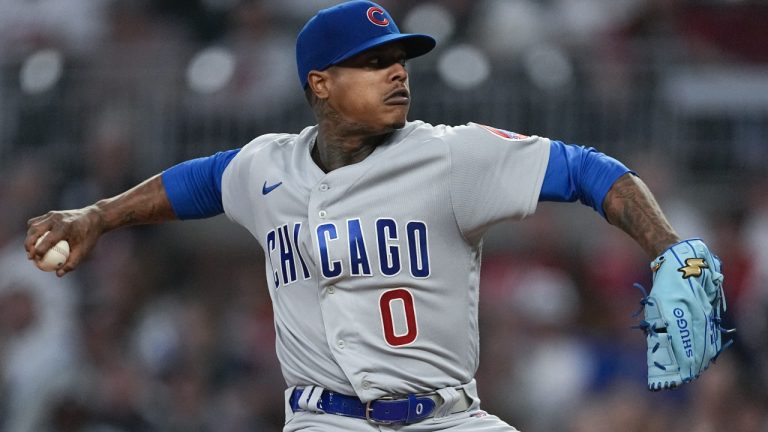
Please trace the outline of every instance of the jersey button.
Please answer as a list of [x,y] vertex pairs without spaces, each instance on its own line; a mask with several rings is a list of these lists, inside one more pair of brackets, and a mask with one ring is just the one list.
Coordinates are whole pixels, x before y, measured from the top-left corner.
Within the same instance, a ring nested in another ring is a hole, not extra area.
[[323,219],[326,218],[327,214],[328,213],[324,210],[320,210],[318,214],[319,218]]
[[335,287],[332,285],[327,288],[327,292],[330,294],[334,294],[335,292]]
[[320,191],[327,191],[329,188],[330,187],[326,184],[324,183],[319,186]]
[[339,349],[344,349],[345,345],[345,342],[342,340],[338,340],[336,344]]
[[364,390],[369,390],[371,388],[371,384],[370,382],[366,380],[367,381],[363,381],[361,385]]

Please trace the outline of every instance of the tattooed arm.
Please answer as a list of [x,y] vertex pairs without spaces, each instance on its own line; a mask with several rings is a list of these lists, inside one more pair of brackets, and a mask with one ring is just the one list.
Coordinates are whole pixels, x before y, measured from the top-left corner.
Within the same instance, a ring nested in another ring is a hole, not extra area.
[[[127,191],[114,197],[102,200],[81,209],[49,212],[44,215],[33,218],[28,221],[28,229],[25,246],[29,260],[41,256],[61,239],[67,240],[71,248],[70,256],[64,266],[56,272],[58,276],[62,276],[75,268],[95,245],[101,234],[117,228],[133,225],[158,223],[177,219],[169,200],[160,175],[156,175]],[[36,248],[34,242],[47,231],[52,231]]]
[[603,203],[603,207],[607,220],[627,233],[640,245],[651,258],[658,256],[671,245],[680,241],[679,237],[665,217],[651,192],[642,180],[633,174],[627,173],[618,179],[612,186],[608,192]]

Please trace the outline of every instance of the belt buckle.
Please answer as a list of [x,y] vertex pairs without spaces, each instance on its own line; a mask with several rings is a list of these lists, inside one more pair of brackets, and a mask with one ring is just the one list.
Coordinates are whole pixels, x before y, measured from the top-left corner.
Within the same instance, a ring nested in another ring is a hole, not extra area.
[[391,425],[397,422],[393,421],[382,421],[371,418],[371,413],[373,412],[372,403],[379,400],[395,400],[395,397],[385,396],[378,399],[369,401],[365,405],[365,419],[370,423],[376,425]]

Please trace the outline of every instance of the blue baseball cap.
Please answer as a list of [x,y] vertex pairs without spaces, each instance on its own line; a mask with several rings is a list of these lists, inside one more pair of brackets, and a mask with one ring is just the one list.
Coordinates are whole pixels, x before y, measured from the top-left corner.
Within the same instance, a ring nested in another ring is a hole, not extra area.
[[402,41],[408,59],[424,55],[436,46],[436,40],[427,35],[401,33],[390,14],[379,5],[369,1],[349,1],[320,11],[306,23],[298,36],[296,46],[296,54],[299,77],[302,87],[306,88],[308,81],[308,73],[312,70],[322,71],[368,49],[395,41]]

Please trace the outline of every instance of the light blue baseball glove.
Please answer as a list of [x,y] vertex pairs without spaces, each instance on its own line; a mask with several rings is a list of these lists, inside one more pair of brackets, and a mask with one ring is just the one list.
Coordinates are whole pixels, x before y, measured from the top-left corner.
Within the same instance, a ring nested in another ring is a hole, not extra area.
[[641,285],[635,284],[645,294],[641,302],[644,318],[637,327],[645,331],[647,343],[648,388],[653,391],[673,388],[696,379],[732,341],[727,342],[724,347],[720,334],[733,332],[721,327],[721,314],[726,309],[720,260],[714,256],[700,239],[688,239],[673,245],[651,263],[653,274],[653,286],[649,296]]

